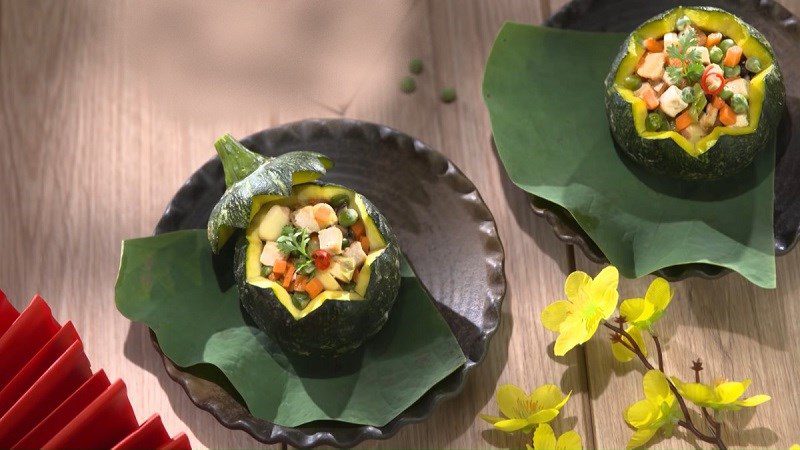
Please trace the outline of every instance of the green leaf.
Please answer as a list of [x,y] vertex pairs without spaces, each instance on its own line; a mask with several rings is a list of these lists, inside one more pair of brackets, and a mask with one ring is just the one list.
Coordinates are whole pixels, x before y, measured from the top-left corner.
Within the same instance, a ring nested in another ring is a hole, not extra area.
[[328,361],[318,361],[283,354],[264,333],[248,325],[239,305],[236,288],[221,288],[222,278],[231,277],[230,254],[213,255],[203,230],[185,230],[152,237],[124,241],[116,291],[116,305],[120,312],[131,320],[144,323],[154,331],[165,354],[177,364],[196,374],[208,377],[208,364],[217,367],[228,380],[214,380],[219,383],[232,385],[255,416],[284,426],[295,427],[315,420],[335,420],[356,424],[383,426],[415,402],[434,385],[467,361],[457,342],[423,287],[404,262],[403,277],[398,300],[385,327],[360,350],[337,361],[338,369]]
[[[671,265],[701,262],[731,268],[761,287],[775,288],[775,263],[772,215],[775,143],[758,155],[755,162],[741,172],[723,180],[702,182],[682,181],[654,175],[623,159],[616,151],[605,113],[605,95],[603,83],[612,62],[626,36],[621,34],[578,32],[507,23],[499,33],[486,66],[483,89],[498,153],[511,180],[521,189],[567,208],[582,228],[625,277],[639,277]],[[581,71],[573,70],[580,63]]]

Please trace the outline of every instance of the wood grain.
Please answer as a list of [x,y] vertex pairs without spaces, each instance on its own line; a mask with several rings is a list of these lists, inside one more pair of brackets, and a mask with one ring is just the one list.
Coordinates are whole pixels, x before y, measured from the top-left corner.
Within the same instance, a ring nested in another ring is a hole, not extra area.
[[[493,396],[497,384],[511,382],[529,389],[551,381],[575,393],[555,427],[562,431],[575,426],[589,446],[620,448],[628,433],[618,414],[639,392],[639,373],[612,365],[605,344],[599,340],[561,360],[547,355],[554,336],[541,328],[537,315],[546,304],[561,296],[562,280],[571,269],[569,252],[528,209],[526,197],[508,182],[489,145],[489,121],[479,93],[483,67],[495,34],[505,20],[539,23],[565,1],[448,1],[432,0],[296,2],[172,2],[0,0],[0,193],[0,286],[20,309],[37,290],[48,299],[58,320],[75,322],[95,369],[104,368],[112,378],[124,377],[138,419],[160,412],[169,432],[187,431],[195,448],[251,448],[262,447],[243,432],[225,430],[210,415],[194,407],[180,388],[167,377],[144,329],[117,314],[112,298],[121,239],[150,234],[166,203],[185,179],[213,154],[212,139],[226,131],[241,136],[263,128],[308,117],[350,117],[388,124],[418,137],[445,153],[474,181],[495,216],[505,247],[509,288],[500,327],[485,361],[475,370],[460,396],[441,405],[427,422],[404,428],[394,439],[365,446],[407,448],[520,448],[526,438],[493,433],[476,415],[497,412]],[[793,298],[800,288],[796,254],[779,260],[779,290],[762,292],[731,276],[715,282],[696,280],[679,284],[679,295],[665,323],[670,365],[687,377],[685,359],[701,356],[712,374],[754,378],[753,391],[773,393],[775,399],[752,417],[732,423],[732,443],[786,447],[799,427],[800,390],[791,383],[800,355],[793,345],[800,335]],[[411,57],[421,57],[426,65],[413,95],[401,95],[396,87]],[[438,102],[437,93],[446,86],[455,86],[459,99],[451,105]],[[787,6],[800,13],[800,0],[788,0]],[[646,281],[628,283],[628,289],[642,289]],[[579,267],[597,270],[579,257]],[[677,440],[659,446],[678,446]]]

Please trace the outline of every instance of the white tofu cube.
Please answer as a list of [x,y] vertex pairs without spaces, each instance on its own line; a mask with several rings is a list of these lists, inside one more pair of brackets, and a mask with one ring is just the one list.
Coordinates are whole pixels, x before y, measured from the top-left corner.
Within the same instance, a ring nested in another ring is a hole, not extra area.
[[732,93],[737,94],[737,93],[749,98],[749,81],[742,78],[738,78],[734,80],[727,83],[726,86]]
[[715,63],[708,66],[711,67],[707,69],[709,74],[713,73],[717,73],[721,75],[724,75],[724,71],[723,71],[722,67]]
[[745,127],[749,125],[748,115],[746,113],[744,114],[737,114],[736,117],[736,122],[731,126],[736,127]]
[[360,266],[365,262],[367,255],[363,250],[362,246],[360,242],[354,242],[344,250],[343,255],[354,259],[356,267]]
[[276,242],[266,242],[260,256],[260,262],[265,266],[274,266],[276,261],[285,259],[286,255],[280,251],[278,247]]
[[290,216],[290,210],[288,207],[277,205],[273,205],[261,219],[258,228],[258,233],[261,240],[266,241],[275,241],[281,234],[283,227],[289,224]]
[[292,219],[294,226],[306,229],[310,232],[316,232],[321,229],[314,216],[313,206],[304,206],[294,212]]
[[318,235],[320,248],[321,250],[325,250],[335,255],[342,253],[342,245],[343,235],[340,229],[336,225],[319,231]]
[[[338,223],[338,219],[337,215],[335,211],[329,204],[325,203],[319,203],[314,205],[313,206],[314,216],[318,223],[321,228],[325,228],[333,225]],[[321,221],[320,218],[324,218]]]
[[664,48],[666,49],[670,47],[672,45],[677,43],[678,41],[678,36],[675,32],[671,32],[666,34],[665,34],[663,38]]
[[708,48],[701,46],[693,46],[688,49],[687,55],[691,53],[688,52],[695,52],[699,53],[700,57],[700,61],[705,65],[710,64],[710,56]]
[[643,64],[637,69],[637,73],[639,76],[653,80],[657,80],[661,79],[664,73],[664,64],[666,60],[666,55],[662,52],[657,53],[648,53],[645,57]]
[[688,107],[688,103],[684,102],[681,96],[681,90],[673,85],[668,88],[660,98],[660,109],[666,114],[671,117],[675,117],[683,110]]

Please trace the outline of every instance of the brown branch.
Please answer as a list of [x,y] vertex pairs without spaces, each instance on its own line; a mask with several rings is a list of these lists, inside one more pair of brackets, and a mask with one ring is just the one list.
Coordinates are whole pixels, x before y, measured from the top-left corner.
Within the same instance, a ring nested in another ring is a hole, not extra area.
[[[668,385],[675,396],[685,419],[678,421],[678,425],[686,429],[702,441],[716,445],[719,450],[727,450],[727,446],[722,440],[720,433],[715,430],[714,436],[709,436],[698,429],[695,425],[690,415],[688,407],[685,400],[678,391],[676,386],[667,378]],[[619,319],[616,321],[621,325],[615,326],[605,320],[601,323],[615,333],[620,335],[629,341],[627,344],[620,340],[623,344],[637,356],[645,367],[649,370],[655,370],[655,369],[631,335],[625,331],[622,325],[625,322]],[[660,343],[656,345],[660,348]],[[663,356],[661,362],[663,365]]]
[[658,336],[650,331],[651,338],[653,339],[657,351],[658,365],[660,371],[664,372],[664,363],[662,347]]

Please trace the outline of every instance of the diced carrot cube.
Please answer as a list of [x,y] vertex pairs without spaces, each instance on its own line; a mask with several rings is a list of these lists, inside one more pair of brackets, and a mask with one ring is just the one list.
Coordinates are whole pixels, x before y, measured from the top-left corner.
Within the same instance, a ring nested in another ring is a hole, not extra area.
[[363,221],[359,220],[351,226],[351,229],[356,237],[359,238],[365,235],[365,227]]
[[363,236],[359,237],[359,242],[361,243],[362,249],[365,253],[369,253],[370,249],[370,242],[367,236]]
[[741,47],[735,45],[728,48],[728,49],[723,60],[723,65],[730,67],[734,67],[738,65],[741,59],[742,53],[743,51]]
[[716,32],[708,35],[705,45],[705,46],[710,48],[720,43],[722,39],[722,33]]
[[279,260],[274,263],[273,267],[272,272],[273,273],[280,275],[284,274],[287,268],[287,261],[283,260]]
[[721,123],[726,126],[730,126],[736,123],[736,114],[734,110],[726,104],[723,108],[721,108],[718,116]]
[[646,105],[648,110],[653,110],[657,108],[659,104],[659,100],[657,94],[649,83],[645,83],[636,91],[636,95],[644,101]]
[[274,271],[270,273],[267,278],[272,281],[278,281],[280,276],[280,275],[276,273]]
[[668,64],[673,67],[681,67],[683,66],[683,62],[678,58],[674,58],[670,57],[668,60]]
[[305,284],[305,290],[308,295],[312,299],[318,295],[324,290],[322,282],[319,279],[315,278]]
[[644,46],[648,51],[656,53],[664,51],[664,46],[663,41],[660,41],[653,38],[648,38],[643,41]]
[[712,100],[712,105],[719,110],[723,109],[727,105],[725,101],[720,97],[718,96],[714,96]]
[[676,117],[675,126],[676,131],[680,131],[688,127],[692,122],[692,118],[687,111],[685,111]]
[[295,269],[295,268],[292,264],[288,264],[286,271],[284,275],[283,282],[282,284],[285,289],[289,289],[292,283],[294,275]]

